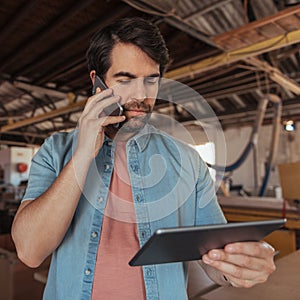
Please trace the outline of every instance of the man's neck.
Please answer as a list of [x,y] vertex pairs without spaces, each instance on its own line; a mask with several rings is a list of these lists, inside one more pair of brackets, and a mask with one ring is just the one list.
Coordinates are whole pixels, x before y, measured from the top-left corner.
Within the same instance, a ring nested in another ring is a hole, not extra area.
[[112,129],[107,127],[106,126],[105,131],[106,136],[113,140],[124,142],[126,142],[131,138],[137,134],[139,132],[123,132],[121,129],[120,131],[115,129],[115,128]]

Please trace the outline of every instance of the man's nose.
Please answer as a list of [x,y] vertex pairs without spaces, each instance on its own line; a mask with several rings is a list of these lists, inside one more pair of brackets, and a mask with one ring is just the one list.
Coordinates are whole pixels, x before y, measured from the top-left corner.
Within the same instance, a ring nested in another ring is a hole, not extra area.
[[134,95],[133,95],[136,100],[138,100],[143,101],[147,96],[146,92],[147,93],[145,84],[143,78],[139,78],[134,80],[135,81],[134,88]]

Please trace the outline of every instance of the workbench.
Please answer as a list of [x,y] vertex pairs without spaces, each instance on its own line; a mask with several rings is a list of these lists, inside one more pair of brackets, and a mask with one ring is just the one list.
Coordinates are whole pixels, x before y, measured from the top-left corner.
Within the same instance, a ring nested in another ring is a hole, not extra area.
[[227,197],[219,196],[218,199],[225,216],[228,222],[236,222],[253,221],[271,219],[286,218],[287,220],[283,230],[278,230],[269,235],[265,240],[273,246],[279,251],[278,259],[299,249],[300,237],[300,211],[298,207],[290,205],[289,202],[279,199],[271,197]]
[[300,209],[295,206],[291,206],[288,202],[281,199],[270,197],[227,197],[219,196],[218,200],[226,217],[228,221],[249,221],[266,219],[270,219],[287,218],[286,228],[291,229],[300,230]]

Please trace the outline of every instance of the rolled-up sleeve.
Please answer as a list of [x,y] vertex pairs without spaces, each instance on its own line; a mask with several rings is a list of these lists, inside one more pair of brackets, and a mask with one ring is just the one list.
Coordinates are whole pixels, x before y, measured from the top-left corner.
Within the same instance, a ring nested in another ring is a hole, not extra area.
[[51,185],[57,177],[57,173],[54,167],[52,154],[53,152],[52,146],[53,142],[53,138],[49,137],[44,143],[39,150],[35,155],[32,160],[29,174],[28,185],[24,196],[22,201],[29,200],[34,200],[46,191]]

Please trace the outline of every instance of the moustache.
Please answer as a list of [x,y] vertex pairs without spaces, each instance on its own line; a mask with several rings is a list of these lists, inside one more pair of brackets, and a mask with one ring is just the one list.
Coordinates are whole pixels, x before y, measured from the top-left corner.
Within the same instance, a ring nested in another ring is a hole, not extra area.
[[124,111],[131,111],[131,110],[144,112],[147,113],[151,112],[151,106],[146,104],[146,103],[138,101],[131,101],[129,102],[124,104],[123,107]]

